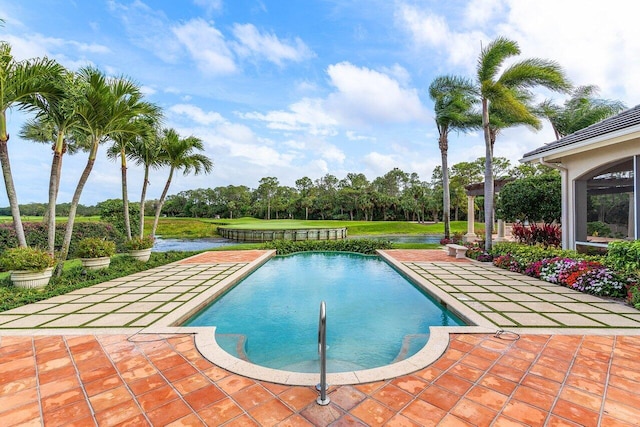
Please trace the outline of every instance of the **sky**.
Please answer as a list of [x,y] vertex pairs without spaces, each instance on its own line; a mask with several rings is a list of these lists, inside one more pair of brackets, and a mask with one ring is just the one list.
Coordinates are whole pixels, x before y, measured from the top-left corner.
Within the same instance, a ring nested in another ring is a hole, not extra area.
[[[1,39],[10,43],[16,60],[48,56],[73,71],[90,64],[113,76],[126,76],[141,86],[148,100],[163,108],[164,126],[176,129],[180,135],[200,137],[215,167],[209,175],[175,175],[169,194],[191,189],[235,185],[257,188],[262,177],[276,176],[281,185],[295,186],[295,180],[306,176],[315,180],[329,173],[341,179],[351,172],[364,173],[370,181],[396,167],[429,182],[433,169],[441,163],[432,103],[427,90],[434,78],[445,73],[474,78],[480,48],[499,35],[517,41],[523,53],[517,59],[537,57],[558,61],[574,85],[597,84],[602,98],[621,100],[630,108],[640,102],[640,28],[627,0],[413,0],[20,0],[0,0]],[[8,111],[9,152],[19,203],[46,202],[52,153],[50,146],[21,140],[17,134],[28,116],[15,109]],[[95,166],[81,197],[81,204],[88,205],[121,196],[119,163],[106,158],[106,146],[101,146]],[[523,154],[555,139],[549,125],[536,132],[523,126],[500,133],[493,153],[517,163]],[[450,134],[449,165],[485,156],[482,133]],[[85,152],[65,157],[58,203],[70,201],[87,159]],[[152,173],[147,199],[159,198],[169,171],[165,169]],[[142,184],[142,169],[129,165],[129,199],[138,200]],[[537,90],[540,101],[549,98],[561,104],[566,96]],[[0,190],[0,206],[9,206],[5,191]]]

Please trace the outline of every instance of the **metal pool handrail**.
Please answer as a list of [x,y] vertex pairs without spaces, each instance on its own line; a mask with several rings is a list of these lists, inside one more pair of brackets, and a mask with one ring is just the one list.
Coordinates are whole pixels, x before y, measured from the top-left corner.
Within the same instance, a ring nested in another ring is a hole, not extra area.
[[320,358],[320,383],[315,387],[320,391],[320,395],[317,399],[317,403],[322,406],[330,404],[330,399],[327,395],[326,370],[326,306],[325,301],[321,301],[319,317],[318,336],[318,351]]

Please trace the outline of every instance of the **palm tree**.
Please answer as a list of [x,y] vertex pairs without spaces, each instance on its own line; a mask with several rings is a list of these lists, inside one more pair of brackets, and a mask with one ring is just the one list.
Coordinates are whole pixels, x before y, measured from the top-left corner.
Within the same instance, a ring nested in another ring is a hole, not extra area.
[[147,118],[146,121],[147,130],[144,137],[134,139],[129,155],[130,159],[138,165],[144,166],[144,175],[140,201],[140,212],[139,235],[140,238],[144,237],[144,229],[145,207],[146,193],[149,182],[149,173],[151,168],[156,169],[162,167],[161,148],[161,133],[158,128],[158,123],[155,119]]
[[74,153],[86,147],[83,136],[77,132],[79,117],[75,112],[75,108],[81,101],[83,94],[82,84],[77,75],[65,70],[55,82],[60,88],[61,96],[54,102],[43,103],[39,107],[36,119],[30,120],[24,124],[20,134],[22,138],[36,142],[52,144],[53,155],[49,183],[48,209],[45,216],[48,232],[48,251],[53,255],[55,248],[55,228],[56,206],[61,174],[63,155],[67,152]]
[[[91,67],[85,67],[79,71],[79,75],[86,83],[86,92],[82,103],[77,106],[77,112],[80,117],[80,127],[90,140],[90,148],[87,163],[79,180],[70,205],[69,215],[61,252],[61,260],[65,260],[68,254],[77,209],[84,186],[88,179],[94,165],[99,145],[107,140],[122,134],[134,134],[137,130],[135,124],[136,117],[154,113],[158,109],[153,105],[143,101],[143,95],[139,87],[129,79],[123,77],[115,78],[108,78],[98,69]],[[61,273],[60,266],[57,273]]]
[[443,201],[443,220],[446,240],[450,238],[450,201],[448,155],[448,137],[451,130],[465,131],[481,127],[481,118],[478,112],[473,111],[473,107],[477,102],[477,96],[473,82],[465,78],[454,76],[438,76],[431,84],[429,88],[429,94],[434,103],[435,119],[439,135],[438,142],[441,154],[442,166]]
[[161,162],[170,167],[169,175],[156,209],[151,235],[155,236],[162,207],[171,183],[174,171],[182,169],[185,176],[192,172],[197,175],[202,172],[209,173],[213,167],[212,161],[206,156],[194,151],[204,151],[204,146],[202,140],[193,136],[183,138],[173,129],[165,129],[163,132]]
[[[132,239],[131,223],[129,215],[129,209],[127,179],[127,158],[134,157],[134,147],[140,144],[139,140],[146,140],[151,138],[153,130],[148,123],[157,119],[148,115],[135,118],[132,122],[133,128],[133,132],[121,133],[114,134],[112,138],[113,142],[112,146],[108,149],[107,154],[108,158],[113,159],[120,158],[123,211],[126,235],[128,240]],[[153,114],[159,117],[159,108]]]
[[12,56],[10,43],[0,42],[0,163],[12,215],[13,223],[19,246],[26,247],[26,240],[20,214],[19,206],[11,169],[8,150],[9,135],[7,129],[6,111],[14,106],[30,112],[46,102],[55,102],[55,98],[60,95],[58,88],[53,83],[62,72],[63,68],[55,61],[45,58],[17,62]]
[[571,86],[560,66],[555,62],[537,58],[526,59],[509,65],[499,76],[500,69],[506,60],[521,53],[517,42],[502,37],[498,37],[481,50],[477,67],[477,81],[482,107],[482,124],[485,143],[484,205],[485,215],[485,249],[490,250],[492,245],[494,184],[492,168],[493,148],[499,125],[491,126],[490,110],[497,111],[496,118],[500,118],[503,126],[509,123],[526,123],[539,127],[539,121],[529,102],[531,95],[530,88],[541,86],[556,91],[568,91]]
[[590,85],[577,87],[572,93],[570,98],[565,101],[563,106],[556,105],[550,100],[543,101],[538,107],[540,115],[549,120],[554,131],[556,139],[558,140],[565,136],[587,127],[613,115],[617,114],[626,108],[622,102],[615,100],[600,99],[596,97],[598,93],[598,86]]

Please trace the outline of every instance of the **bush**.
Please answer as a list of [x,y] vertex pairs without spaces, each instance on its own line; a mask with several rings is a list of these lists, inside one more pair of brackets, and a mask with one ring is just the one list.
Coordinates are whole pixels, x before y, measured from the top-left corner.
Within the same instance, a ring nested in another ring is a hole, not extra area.
[[275,249],[278,255],[284,255],[297,252],[316,251],[324,251],[353,252],[367,254],[375,254],[377,249],[391,249],[392,245],[390,241],[379,240],[375,239],[344,239],[342,240],[309,240],[303,241],[275,240],[262,245],[262,249]]
[[[126,235],[126,228],[124,218],[124,205],[122,199],[109,199],[97,204],[96,206],[100,211],[100,218],[102,221],[113,225],[121,234]],[[139,203],[131,202],[128,204],[129,210],[129,221],[131,230],[137,230],[139,227],[139,223],[140,207]]]
[[[74,254],[78,243],[82,239],[88,237],[99,237],[116,242],[116,247],[118,251],[124,250],[125,239],[123,234],[117,231],[111,224],[100,222],[76,222],[74,228],[70,245],[69,254]],[[27,244],[32,247],[46,248],[48,244],[47,230],[48,228],[46,224],[33,222],[23,222]],[[0,226],[0,253],[6,249],[18,247],[18,243],[12,223],[2,223]],[[54,247],[56,251],[60,250],[62,246],[66,223],[56,223],[56,234]]]
[[11,271],[18,270],[39,272],[55,265],[55,259],[47,252],[40,249],[28,247],[24,248],[21,247],[17,248],[12,248],[4,251],[0,257],[0,271]]
[[608,245],[608,251],[605,262],[607,265],[615,270],[629,274],[640,273],[640,240],[630,242],[626,241],[610,242]]
[[109,257],[114,255],[116,251],[116,246],[114,242],[99,238],[84,238],[79,242],[75,253],[78,258],[90,258]]
[[561,244],[561,230],[559,226],[554,224],[545,224],[539,227],[536,223],[532,223],[529,227],[519,223],[515,223],[512,227],[512,233],[520,243],[531,245],[541,244],[546,247],[559,247]]
[[598,221],[593,222],[587,222],[587,234],[591,236],[611,236],[611,228],[606,223]]
[[125,248],[128,250],[139,250],[151,248],[153,247],[155,241],[154,236],[150,235],[141,238],[139,237],[134,237],[130,240],[125,243]]
[[559,257],[563,257],[575,259],[582,259],[601,260],[601,257],[584,255],[572,250],[564,250],[556,248],[537,246],[530,246],[512,242],[500,242],[493,245],[490,253],[494,258],[503,255],[509,254],[521,265],[527,266],[535,262],[548,258]]

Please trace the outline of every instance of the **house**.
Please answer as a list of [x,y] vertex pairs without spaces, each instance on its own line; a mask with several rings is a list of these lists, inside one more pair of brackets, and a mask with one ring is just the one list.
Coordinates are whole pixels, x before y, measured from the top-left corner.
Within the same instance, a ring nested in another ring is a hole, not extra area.
[[[592,197],[608,195],[618,203],[627,204],[617,211],[622,213],[618,217],[627,217],[618,220],[616,232],[619,237],[631,240],[639,240],[640,226],[640,104],[621,113],[525,154],[520,162],[537,162],[560,170],[562,179],[562,248],[567,249],[575,249],[580,246],[606,246],[606,240],[596,238],[587,232],[588,208],[593,212]],[[603,212],[607,206],[600,200],[599,204]]]

